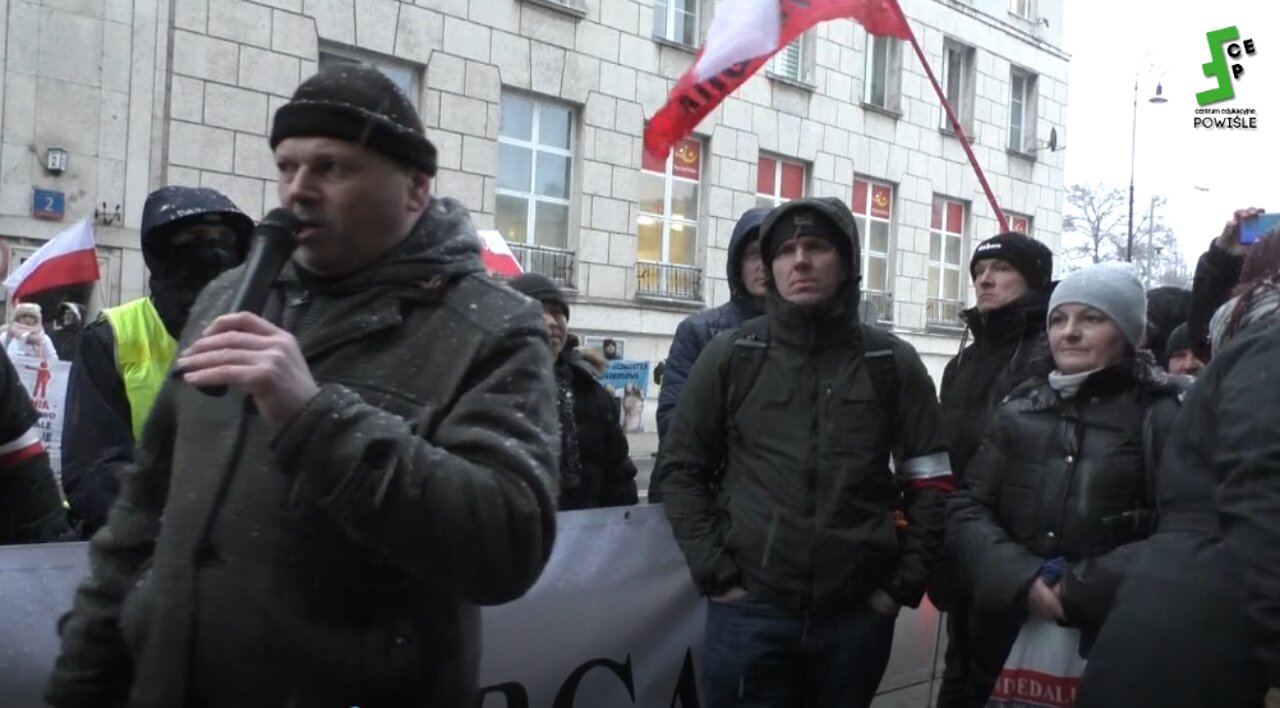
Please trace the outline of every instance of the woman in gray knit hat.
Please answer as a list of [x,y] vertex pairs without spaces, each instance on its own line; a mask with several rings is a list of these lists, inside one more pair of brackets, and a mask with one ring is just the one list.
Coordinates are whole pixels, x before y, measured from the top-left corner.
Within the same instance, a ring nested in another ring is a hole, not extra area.
[[970,616],[973,648],[966,705],[984,706],[998,684],[1002,698],[1018,701],[1017,689],[1026,682],[998,681],[1002,670],[1019,668],[1011,649],[1023,628],[1062,632],[1064,641],[1086,647],[1099,630],[1127,561],[1122,545],[1148,536],[1155,511],[1149,490],[1155,469],[1154,455],[1177,410],[1178,387],[1158,373],[1138,350],[1145,329],[1145,289],[1130,268],[1117,264],[1100,264],[1072,273],[1060,282],[1050,299],[1046,324],[1055,371],[1016,389],[998,409],[962,485],[948,502],[948,544],[959,582],[974,602]]

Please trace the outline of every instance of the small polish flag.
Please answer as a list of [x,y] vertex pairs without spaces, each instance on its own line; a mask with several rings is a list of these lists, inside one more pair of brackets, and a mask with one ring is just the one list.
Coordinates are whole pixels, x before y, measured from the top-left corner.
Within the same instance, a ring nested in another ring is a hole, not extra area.
[[523,269],[519,261],[509,248],[505,240],[498,231],[490,230],[478,231],[481,241],[483,262],[490,272],[497,275],[509,277],[517,276],[523,273]]
[[88,219],[75,224],[58,234],[38,250],[2,283],[13,299],[19,300],[31,294],[57,287],[97,281],[100,275],[92,228]]

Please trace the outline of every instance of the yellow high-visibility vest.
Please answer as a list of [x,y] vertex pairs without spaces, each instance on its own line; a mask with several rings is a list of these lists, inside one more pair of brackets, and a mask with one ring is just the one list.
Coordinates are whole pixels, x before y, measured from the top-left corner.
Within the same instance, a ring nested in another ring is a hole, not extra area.
[[103,311],[113,329],[116,342],[116,356],[131,409],[131,422],[135,441],[139,440],[146,420],[163,383],[167,372],[176,354],[177,342],[168,332],[149,297],[144,297]]

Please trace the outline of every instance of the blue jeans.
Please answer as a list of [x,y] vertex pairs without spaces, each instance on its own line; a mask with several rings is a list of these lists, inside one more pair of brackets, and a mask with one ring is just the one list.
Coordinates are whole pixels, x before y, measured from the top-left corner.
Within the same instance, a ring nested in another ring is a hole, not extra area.
[[872,701],[889,660],[896,618],[878,614],[866,606],[843,615],[817,620],[805,618],[765,602],[749,599],[730,603],[709,601],[703,655],[703,681],[707,708],[866,708]]

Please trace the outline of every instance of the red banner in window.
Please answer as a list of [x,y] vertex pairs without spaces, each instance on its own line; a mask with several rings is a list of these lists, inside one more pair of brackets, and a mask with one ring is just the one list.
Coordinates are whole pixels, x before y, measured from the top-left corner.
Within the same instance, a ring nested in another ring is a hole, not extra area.
[[876,184],[872,186],[870,209],[870,214],[874,217],[888,219],[891,215],[892,191],[889,186]]
[[946,202],[946,211],[947,221],[946,228],[947,232],[957,234],[962,233],[964,208],[960,202]]
[[1019,233],[1025,236],[1029,234],[1029,221],[1026,217],[1016,216],[1010,216],[1009,221],[1010,227],[1012,231]]
[[867,202],[868,184],[862,180],[855,179],[853,187],[852,204],[852,211],[857,214],[863,214],[867,213]]
[[765,195],[774,195],[776,172],[776,162],[774,159],[761,155],[758,160],[758,176],[757,193]]
[[781,162],[782,173],[781,177],[780,196],[784,199],[790,200],[804,198],[804,166],[796,163]]
[[699,179],[701,159],[701,142],[694,140],[682,140],[677,145],[673,153],[673,176],[695,180]]
[[931,229],[936,230],[942,230],[942,216],[944,201],[938,198],[935,198],[932,205],[931,220]]

